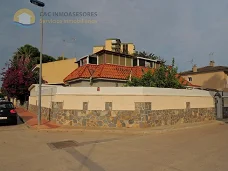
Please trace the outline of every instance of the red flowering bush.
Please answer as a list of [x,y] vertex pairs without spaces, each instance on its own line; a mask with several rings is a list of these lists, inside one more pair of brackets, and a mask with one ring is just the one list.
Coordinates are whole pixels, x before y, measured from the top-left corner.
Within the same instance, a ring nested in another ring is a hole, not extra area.
[[2,79],[2,89],[3,93],[9,97],[13,97],[18,99],[21,101],[25,101],[29,95],[28,87],[34,84],[38,83],[38,72],[36,71],[31,71],[34,67],[34,63],[31,59],[27,57],[27,58],[22,57],[22,58],[16,60],[10,61],[7,65],[6,63],[6,68],[3,68],[3,72],[1,73]]

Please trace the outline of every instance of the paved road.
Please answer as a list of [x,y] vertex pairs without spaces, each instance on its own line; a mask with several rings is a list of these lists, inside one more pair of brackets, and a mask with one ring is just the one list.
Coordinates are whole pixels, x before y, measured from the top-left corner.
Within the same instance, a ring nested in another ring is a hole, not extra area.
[[[214,171],[228,171],[228,124],[220,125],[209,125],[197,128],[182,130],[160,134],[151,134],[142,136],[138,135],[102,133],[82,132],[73,131],[69,132],[53,132],[30,130],[25,125],[21,124],[16,126],[6,126],[0,127],[0,171],[86,171],[90,170],[95,171],[146,171]],[[71,147],[63,149],[54,149],[46,143],[63,141],[65,140],[73,140],[77,142],[78,147]]]

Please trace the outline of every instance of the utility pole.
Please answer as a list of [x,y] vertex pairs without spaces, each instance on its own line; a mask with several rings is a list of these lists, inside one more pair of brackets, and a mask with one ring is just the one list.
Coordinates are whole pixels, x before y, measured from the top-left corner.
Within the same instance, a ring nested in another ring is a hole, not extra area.
[[193,68],[193,59],[192,59],[189,61],[186,62],[190,62]]

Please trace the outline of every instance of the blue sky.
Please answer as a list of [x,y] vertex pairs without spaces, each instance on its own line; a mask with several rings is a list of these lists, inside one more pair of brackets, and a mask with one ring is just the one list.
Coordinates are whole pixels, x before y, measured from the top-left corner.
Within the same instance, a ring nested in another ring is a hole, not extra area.
[[[44,53],[53,56],[60,56],[64,50],[66,57],[72,57],[75,53],[78,58],[92,52],[92,46],[102,44],[106,38],[114,37],[119,38],[124,42],[133,42],[136,46],[136,50],[152,52],[170,62],[173,56],[180,71],[191,69],[190,59],[194,59],[194,63],[200,66],[208,65],[210,60],[209,53],[214,52],[213,58],[215,61],[216,65],[228,65],[228,60],[227,56],[228,52],[228,1],[224,0],[144,0],[133,0],[85,0],[81,1],[71,0],[44,0],[46,6],[44,11],[67,12],[98,12],[96,19],[98,24],[44,24]],[[40,44],[40,27],[39,22],[28,28],[24,28],[14,24],[13,19],[14,13],[21,8],[27,8],[31,10],[35,13],[38,22],[40,9],[33,5],[27,0],[2,0],[0,8],[0,52],[1,56],[0,69],[10,59],[14,51],[19,47],[25,44],[30,44],[39,48]],[[63,39],[69,40],[73,37],[76,37],[76,42],[68,45],[65,49],[63,47]],[[71,18],[67,17],[66,19],[81,19],[79,18]]]

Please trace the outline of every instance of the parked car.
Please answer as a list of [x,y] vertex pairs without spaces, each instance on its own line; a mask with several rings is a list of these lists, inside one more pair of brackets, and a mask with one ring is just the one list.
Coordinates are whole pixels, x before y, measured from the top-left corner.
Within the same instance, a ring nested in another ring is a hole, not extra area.
[[6,101],[6,99],[4,98],[0,98],[0,101]]
[[0,123],[5,123],[10,124],[17,125],[17,113],[15,109],[16,109],[13,104],[12,102],[4,101],[0,101]]

